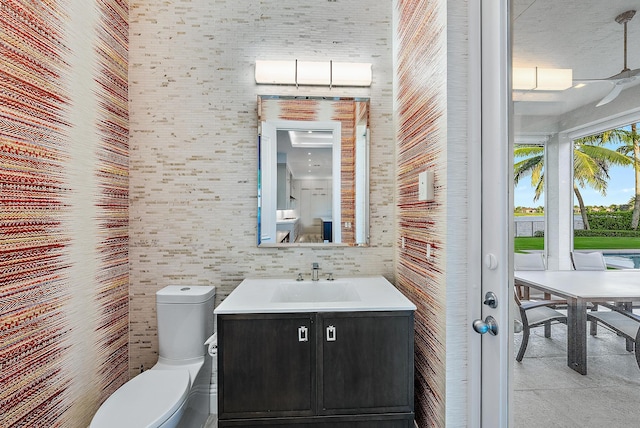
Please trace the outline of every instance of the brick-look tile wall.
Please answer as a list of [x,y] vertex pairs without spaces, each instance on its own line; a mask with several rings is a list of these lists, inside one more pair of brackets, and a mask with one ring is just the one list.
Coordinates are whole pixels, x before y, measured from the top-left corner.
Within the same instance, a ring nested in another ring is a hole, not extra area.
[[[294,277],[298,272],[309,273],[312,262],[319,262],[324,272],[333,272],[336,277],[361,274],[381,274],[394,282],[395,202],[395,144],[393,128],[392,69],[392,1],[247,0],[185,0],[178,2],[131,0],[130,5],[129,97],[130,103],[130,375],[138,374],[141,365],[148,369],[157,359],[155,291],[169,284],[216,285],[218,303],[246,277]],[[257,94],[371,97],[371,181],[370,190],[371,246],[367,248],[299,248],[281,249],[256,247],[257,181]],[[253,76],[255,59],[282,59],[356,61],[373,63],[373,85],[369,88],[335,88],[270,86],[256,85]]]

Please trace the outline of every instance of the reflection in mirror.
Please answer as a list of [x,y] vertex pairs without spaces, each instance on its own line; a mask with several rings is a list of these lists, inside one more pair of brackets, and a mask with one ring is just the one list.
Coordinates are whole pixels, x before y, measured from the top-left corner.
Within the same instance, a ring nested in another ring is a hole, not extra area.
[[369,237],[368,178],[368,99],[260,96],[258,100],[259,130],[258,216],[258,246],[270,246],[367,245]]

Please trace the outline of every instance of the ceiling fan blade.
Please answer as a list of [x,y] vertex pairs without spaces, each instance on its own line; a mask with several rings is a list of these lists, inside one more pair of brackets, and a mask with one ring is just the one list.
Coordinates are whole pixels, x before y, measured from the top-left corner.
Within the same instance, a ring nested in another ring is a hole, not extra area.
[[622,71],[614,75],[604,79],[573,80],[574,82],[583,83],[589,83],[607,81],[614,83],[615,85],[611,92],[600,101],[596,106],[597,107],[608,103],[617,97],[624,88],[625,85],[634,81],[640,76],[640,68],[633,69],[629,69],[627,65],[627,24],[634,16],[636,12],[635,10],[629,10],[618,15],[615,19],[616,22],[624,26],[624,51],[623,55],[624,61],[624,67]]
[[616,84],[612,90],[597,104],[596,103],[596,107],[599,107],[608,103],[612,101],[621,93],[624,88],[624,84]]
[[640,73],[640,69],[635,69],[631,70],[624,70],[619,73],[608,78],[603,80],[613,81],[617,82],[622,80],[629,81],[636,78]]
[[611,82],[609,79],[605,78],[603,79],[573,79],[574,86],[576,84],[585,84],[594,83],[607,82]]

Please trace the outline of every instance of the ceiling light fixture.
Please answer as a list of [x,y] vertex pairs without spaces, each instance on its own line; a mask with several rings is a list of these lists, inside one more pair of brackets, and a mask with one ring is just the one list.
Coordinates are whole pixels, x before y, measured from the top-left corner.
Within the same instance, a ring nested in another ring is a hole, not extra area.
[[300,61],[296,60],[286,61],[271,61],[257,60],[255,66],[255,79],[257,84],[309,85],[332,86],[370,86],[372,81],[372,63],[346,63],[330,61]]
[[292,147],[297,148],[301,147],[308,148],[331,148],[333,144],[333,135],[331,131],[314,131],[310,133],[309,132],[289,130],[288,132]]
[[569,88],[573,85],[572,69],[554,69],[533,67],[527,68],[522,68],[514,67],[512,75],[513,90],[532,90],[555,91],[561,91]]

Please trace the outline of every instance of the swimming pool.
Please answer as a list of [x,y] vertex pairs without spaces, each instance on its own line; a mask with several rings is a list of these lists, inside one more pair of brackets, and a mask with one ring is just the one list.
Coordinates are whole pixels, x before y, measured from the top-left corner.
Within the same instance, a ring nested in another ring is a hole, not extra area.
[[612,267],[640,269],[640,252],[619,252],[603,252],[607,265]]

